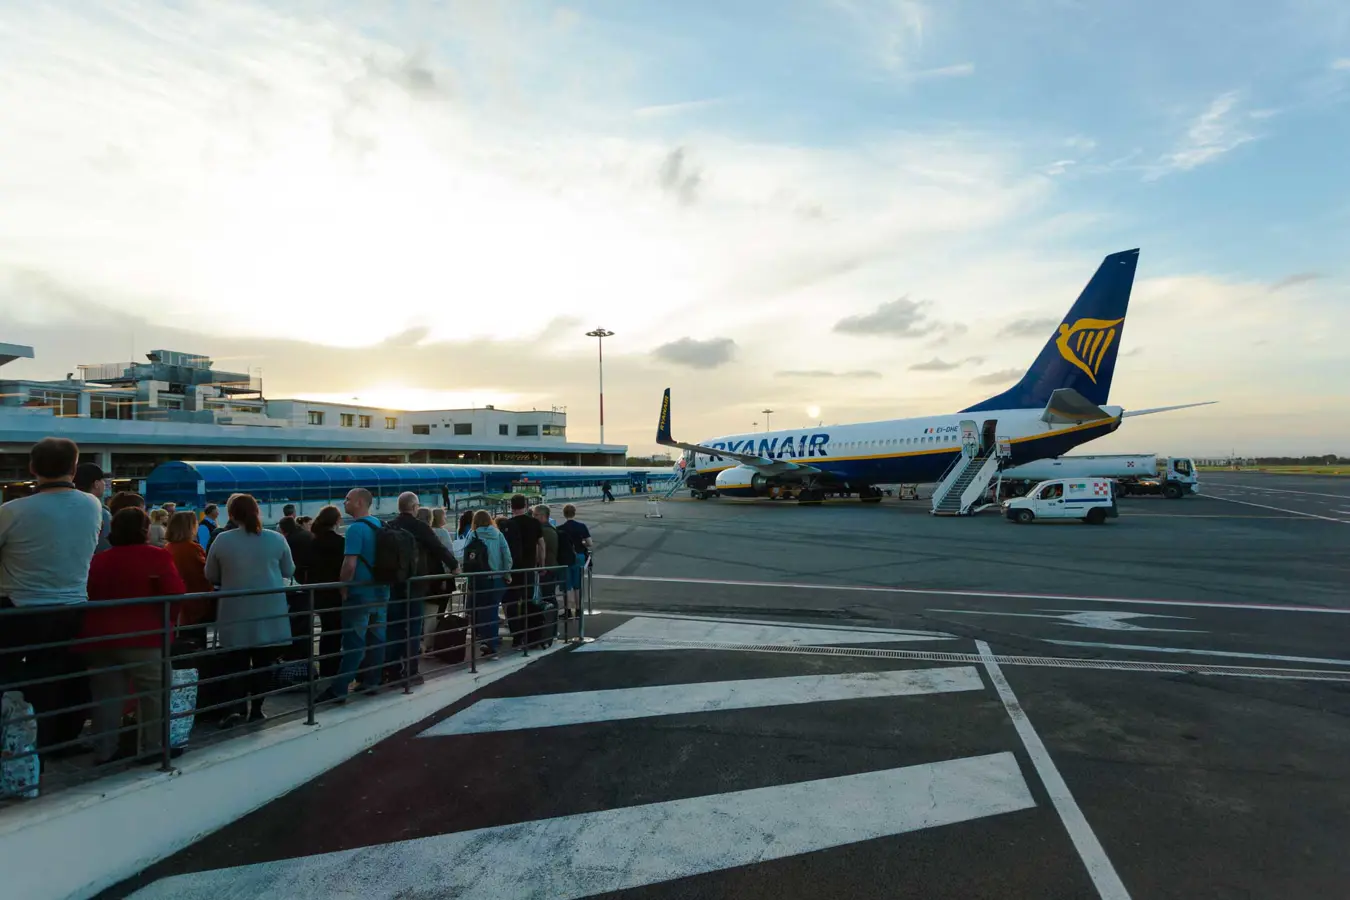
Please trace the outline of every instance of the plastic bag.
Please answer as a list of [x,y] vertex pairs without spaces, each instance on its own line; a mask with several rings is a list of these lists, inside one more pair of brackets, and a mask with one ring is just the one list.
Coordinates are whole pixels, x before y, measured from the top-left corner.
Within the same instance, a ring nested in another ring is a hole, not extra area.
[[[173,669],[172,679],[173,687],[170,694],[170,715],[177,716],[184,713],[195,713],[199,678],[197,669]],[[184,715],[177,718],[172,718],[170,724],[170,748],[181,748],[186,746],[194,725],[195,715]]]

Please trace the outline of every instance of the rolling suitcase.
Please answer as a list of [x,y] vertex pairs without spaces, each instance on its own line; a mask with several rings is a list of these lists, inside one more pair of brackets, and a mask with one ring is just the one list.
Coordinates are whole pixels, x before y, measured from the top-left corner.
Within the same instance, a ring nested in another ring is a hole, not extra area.
[[557,603],[535,597],[526,602],[526,644],[531,647],[550,647],[557,636]]
[[432,639],[431,654],[441,662],[452,665],[464,662],[466,651],[466,637],[470,623],[464,616],[447,613],[438,617]]

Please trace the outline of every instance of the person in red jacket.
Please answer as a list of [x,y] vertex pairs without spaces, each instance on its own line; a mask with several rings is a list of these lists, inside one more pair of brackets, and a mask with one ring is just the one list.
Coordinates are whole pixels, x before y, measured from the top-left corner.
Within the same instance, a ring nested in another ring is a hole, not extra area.
[[[80,637],[89,641],[79,645],[88,658],[93,699],[93,741],[97,764],[117,760],[118,733],[126,697],[139,694],[139,736],[137,758],[154,758],[161,752],[162,717],[166,714],[162,702],[162,680],[163,612],[161,603],[123,605],[100,609],[100,601],[183,594],[186,587],[169,550],[148,544],[150,519],[141,507],[120,509],[112,518],[109,536],[110,549],[95,556],[90,568],[88,583],[89,602]],[[176,610],[170,610],[169,622],[175,621]]]

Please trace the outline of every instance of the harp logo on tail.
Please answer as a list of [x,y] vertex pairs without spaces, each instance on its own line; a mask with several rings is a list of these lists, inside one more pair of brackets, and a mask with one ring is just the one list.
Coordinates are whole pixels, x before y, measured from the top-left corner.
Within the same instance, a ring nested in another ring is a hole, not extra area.
[[1085,373],[1096,384],[1096,376],[1109,349],[1116,339],[1120,324],[1124,321],[1123,317],[1115,320],[1106,320],[1087,318],[1080,319],[1071,325],[1060,323],[1056,345],[1062,357]]

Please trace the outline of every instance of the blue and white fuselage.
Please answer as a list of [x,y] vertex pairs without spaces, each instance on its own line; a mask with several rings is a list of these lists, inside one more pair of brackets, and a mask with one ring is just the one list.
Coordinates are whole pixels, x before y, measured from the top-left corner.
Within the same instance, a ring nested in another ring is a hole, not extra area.
[[796,489],[799,499],[819,499],[826,491],[852,493],[876,500],[875,485],[937,482],[960,455],[964,444],[977,443],[982,453],[991,453],[995,444],[1006,445],[1010,466],[1059,455],[1117,429],[1124,417],[1202,404],[1127,411],[1106,403],[1123,332],[1138,256],[1137,249],[1108,255],[1023,377],[1008,390],[953,414],[718,437],[693,444],[676,441],[670,433],[670,390],[666,391],[657,430],[657,443],[682,449],[685,481],[696,495],[762,496],[786,488]]
[[[812,471],[810,480],[852,493],[877,484],[926,483],[937,481],[961,453],[962,423],[979,434],[989,433],[1010,444],[1012,464],[1060,455],[1081,444],[1116,430],[1123,414],[1119,407],[1102,407],[1107,416],[1087,423],[1051,424],[1042,419],[1043,410],[1012,409],[943,415],[719,437],[700,443],[710,450],[755,456],[764,460],[792,462]],[[770,482],[763,477],[756,481],[757,470],[725,455],[685,450],[686,482],[694,489],[713,490],[728,496],[757,496],[766,493]]]

